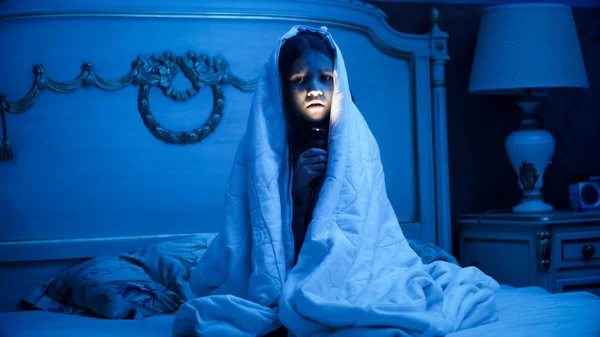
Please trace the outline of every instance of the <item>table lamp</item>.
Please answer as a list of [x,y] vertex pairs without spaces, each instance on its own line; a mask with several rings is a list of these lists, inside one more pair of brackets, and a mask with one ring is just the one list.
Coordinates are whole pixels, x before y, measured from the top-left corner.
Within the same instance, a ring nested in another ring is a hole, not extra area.
[[522,111],[522,121],[519,129],[509,134],[504,145],[509,159],[518,177],[518,183],[523,192],[521,203],[512,208],[515,213],[538,213],[551,212],[554,208],[543,201],[541,190],[544,184],[544,173],[553,156],[555,149],[555,141],[551,133],[541,127],[535,107],[539,103],[535,100],[549,93],[550,89],[559,88],[589,88],[588,81],[571,8],[567,5],[534,3],[490,6],[483,9],[479,33],[470,78],[469,93],[516,95],[523,97],[518,103]]

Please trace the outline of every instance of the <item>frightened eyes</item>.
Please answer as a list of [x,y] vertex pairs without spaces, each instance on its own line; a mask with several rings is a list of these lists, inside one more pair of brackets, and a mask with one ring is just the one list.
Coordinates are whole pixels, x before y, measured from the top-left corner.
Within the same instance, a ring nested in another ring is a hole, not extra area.
[[[328,83],[333,81],[333,77],[328,75],[321,75],[319,79],[323,82]],[[299,76],[292,78],[292,82],[296,84],[301,84],[305,82],[305,78],[300,76]]]

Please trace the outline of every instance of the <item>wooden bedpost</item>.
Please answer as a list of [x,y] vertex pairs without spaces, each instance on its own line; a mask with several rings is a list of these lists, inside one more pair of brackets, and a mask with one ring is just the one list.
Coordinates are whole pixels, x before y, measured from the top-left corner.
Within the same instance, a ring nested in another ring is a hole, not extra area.
[[431,12],[432,28],[430,32],[431,40],[431,63],[432,103],[435,167],[436,212],[437,224],[436,243],[441,247],[452,253],[452,229],[450,205],[449,168],[446,105],[445,70],[445,64],[449,57],[447,53],[447,42],[448,34],[439,29],[440,14],[438,8],[433,8]]

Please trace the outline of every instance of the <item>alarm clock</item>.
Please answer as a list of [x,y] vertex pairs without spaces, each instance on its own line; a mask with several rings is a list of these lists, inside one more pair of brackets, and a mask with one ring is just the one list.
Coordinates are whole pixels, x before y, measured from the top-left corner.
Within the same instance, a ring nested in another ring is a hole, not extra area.
[[600,175],[596,175],[594,176],[580,176],[574,179],[569,185],[569,200],[570,208],[574,210],[600,210]]

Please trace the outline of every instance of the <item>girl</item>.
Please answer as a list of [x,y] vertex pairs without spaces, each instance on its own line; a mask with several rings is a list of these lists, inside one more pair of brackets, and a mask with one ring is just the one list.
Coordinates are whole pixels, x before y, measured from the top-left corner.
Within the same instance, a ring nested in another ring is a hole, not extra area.
[[309,32],[303,32],[285,41],[281,49],[279,59],[279,68],[283,100],[283,107],[287,123],[288,141],[293,180],[292,196],[294,201],[292,227],[293,231],[296,262],[309,223],[312,217],[312,212],[316,203],[318,194],[327,167],[327,152],[326,148],[330,114],[333,92],[333,51],[328,43],[323,40],[319,35]]
[[[287,124],[288,143],[290,154],[290,166],[293,170],[292,195],[294,202],[292,224],[295,252],[294,263],[296,262],[310,222],[327,166],[327,136],[329,128],[329,121],[333,92],[333,50],[318,34],[303,32],[285,41],[280,51],[279,68],[282,93],[283,108]],[[281,328],[265,336],[268,337],[286,337],[288,333],[286,327]]]

